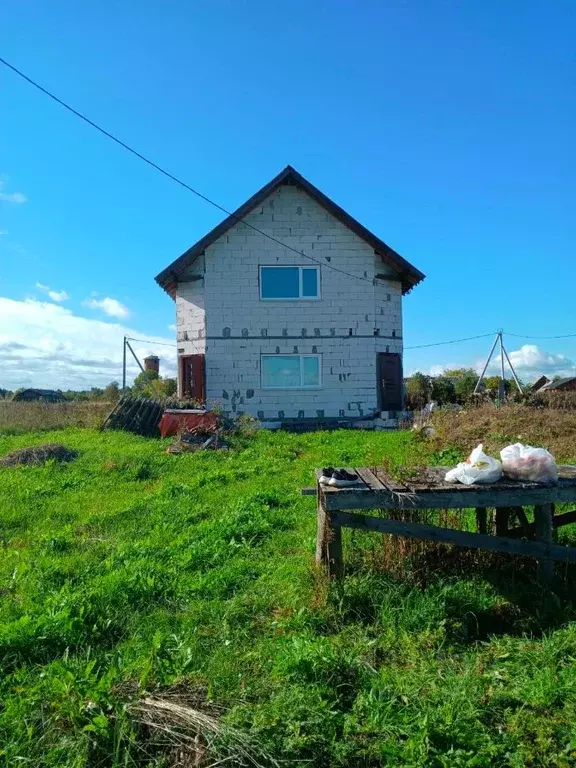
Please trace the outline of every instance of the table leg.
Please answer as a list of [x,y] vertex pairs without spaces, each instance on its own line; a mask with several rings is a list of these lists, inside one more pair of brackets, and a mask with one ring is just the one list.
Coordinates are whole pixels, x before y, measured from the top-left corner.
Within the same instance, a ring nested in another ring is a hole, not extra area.
[[[333,526],[330,522],[328,528],[329,532],[328,541],[328,565],[330,577],[339,579],[343,577],[344,569],[342,546],[342,530],[340,526]],[[329,521],[329,512],[327,516]]]
[[495,531],[496,536],[506,536],[508,531],[509,508],[496,508],[494,513]]
[[317,528],[316,551],[316,563],[319,565],[328,564],[328,540],[329,536],[327,515],[324,507],[323,492],[319,483],[317,486]]
[[[535,530],[535,536],[536,540],[548,545],[553,543],[554,534],[552,521],[553,511],[553,504],[544,504],[534,506]],[[549,582],[553,580],[554,574],[553,560],[549,557],[543,557],[538,560],[539,575],[542,580]]]
[[523,507],[519,506],[518,507],[514,507],[514,511],[522,528],[525,538],[530,539],[530,525]]
[[477,507],[476,510],[476,516],[477,532],[483,534],[488,534],[487,521],[487,511],[486,507]]
[[323,492],[318,484],[317,495],[317,530],[316,553],[316,564],[328,566],[329,574],[331,578],[341,578],[344,573],[342,547],[342,534],[341,527],[332,525],[329,512],[325,509]]

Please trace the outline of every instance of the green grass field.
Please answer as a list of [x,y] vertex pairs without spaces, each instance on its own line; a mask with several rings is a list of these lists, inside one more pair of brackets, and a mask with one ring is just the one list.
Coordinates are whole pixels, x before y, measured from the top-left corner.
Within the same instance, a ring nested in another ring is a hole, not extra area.
[[[0,437],[0,452],[50,441],[81,451],[78,460],[68,465],[0,469],[0,765],[10,767],[194,766],[203,764],[161,744],[153,729],[139,725],[131,704],[146,695],[180,696],[220,716],[228,729],[243,733],[264,766],[271,757],[292,766],[573,766],[576,762],[576,626],[570,574],[553,595],[537,587],[531,566],[472,562],[469,567],[432,566],[425,577],[393,576],[384,569],[383,538],[348,532],[345,541],[348,575],[342,586],[332,585],[314,568],[315,499],[299,495],[301,487],[312,484],[312,468],[328,463],[348,466],[412,463],[423,456],[409,433],[332,432],[301,435],[261,432],[227,452],[166,456],[164,443],[124,434],[68,429],[54,432]],[[218,759],[226,748],[224,734],[210,760]],[[249,764],[238,757],[225,765]]]

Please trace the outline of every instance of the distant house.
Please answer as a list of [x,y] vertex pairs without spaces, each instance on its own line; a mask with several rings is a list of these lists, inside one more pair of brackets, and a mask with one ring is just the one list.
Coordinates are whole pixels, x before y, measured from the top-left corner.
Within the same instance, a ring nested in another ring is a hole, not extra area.
[[65,400],[65,397],[62,392],[54,390],[28,388],[15,393],[12,399],[14,401],[32,401],[55,402],[61,402]]
[[540,390],[545,386],[550,383],[551,383],[551,379],[544,375],[542,375],[534,381],[530,387],[530,392],[536,392]]
[[542,387],[540,391],[576,391],[576,376],[559,379],[551,382]]
[[288,420],[349,419],[380,417],[383,426],[394,426],[396,413],[403,408],[402,379],[402,299],[425,277],[422,273],[289,166],[157,276],[156,281],[176,301],[179,395],[210,402],[219,401],[227,411],[248,413],[264,423]]

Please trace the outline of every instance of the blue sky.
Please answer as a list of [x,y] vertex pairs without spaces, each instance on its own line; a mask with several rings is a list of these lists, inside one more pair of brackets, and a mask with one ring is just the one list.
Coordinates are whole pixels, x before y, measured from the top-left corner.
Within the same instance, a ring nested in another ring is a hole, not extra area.
[[[225,206],[234,208],[289,163],[429,276],[404,302],[405,345],[410,346],[495,331],[541,336],[576,333],[574,305],[575,239],[576,102],[574,98],[576,7],[573,1],[415,0],[351,3],[294,0],[290,3],[202,1],[76,3],[5,0],[0,28],[0,55],[151,158]],[[116,376],[124,328],[136,335],[171,341],[174,306],[152,277],[222,218],[221,214],[111,143],[0,66],[0,232],[0,330],[5,362],[0,386],[32,382],[42,375],[56,385],[99,383]],[[525,378],[540,369],[576,372],[576,340],[507,339]],[[476,364],[487,351],[489,338],[470,343],[406,352],[406,369],[434,370],[445,364]]]

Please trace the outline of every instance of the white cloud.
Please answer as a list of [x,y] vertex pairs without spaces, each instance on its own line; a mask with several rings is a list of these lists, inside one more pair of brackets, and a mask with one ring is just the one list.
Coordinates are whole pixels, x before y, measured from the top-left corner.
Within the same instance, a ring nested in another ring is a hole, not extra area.
[[[535,345],[526,344],[517,350],[508,350],[508,355],[519,378],[526,382],[532,381],[542,374],[552,377],[556,375],[563,376],[576,376],[576,363],[563,354],[556,354],[546,351]],[[447,369],[455,369],[465,367],[474,368],[479,374],[482,370],[486,359],[485,357],[474,362],[466,361],[437,363],[427,367],[425,366],[419,368],[412,365],[408,376],[418,370],[432,376],[439,376]],[[487,370],[487,375],[499,375],[501,368],[499,353],[493,357]],[[505,358],[505,372],[507,377],[512,376]]]
[[176,325],[174,324],[169,324],[168,327],[169,330],[174,333],[176,332]]
[[[576,364],[563,354],[554,354],[541,349],[537,345],[525,344],[519,350],[507,351],[512,364],[516,371],[518,376],[526,381],[530,381],[542,374],[550,376],[576,376]],[[498,355],[490,362],[489,371],[497,374],[500,370],[500,355]],[[505,372],[509,370],[505,359]]]
[[70,298],[66,291],[48,291],[48,295],[53,301],[57,302],[61,302],[69,299]]
[[[143,332],[116,322],[99,320],[77,316],[69,309],[54,303],[31,299],[20,301],[0,297],[0,387],[14,390],[21,386],[30,386],[67,389],[81,389],[105,385],[113,380],[122,381],[122,336],[143,338]],[[176,376],[176,350],[153,343],[172,344],[173,338],[150,336],[149,343],[131,342],[140,361],[153,352],[161,358],[161,376]],[[128,384],[140,372],[132,356],[128,354],[127,363]]]
[[17,192],[8,193],[3,191],[5,186],[5,182],[0,180],[0,201],[17,204],[22,204],[27,202],[27,197],[23,193]]
[[39,282],[36,282],[36,288],[46,294],[54,301],[59,303],[69,299],[70,298],[67,292],[63,290],[59,291],[56,291],[50,288],[50,286],[45,285]]
[[4,236],[8,234],[8,231],[6,230],[0,230],[0,236]]
[[99,309],[109,316],[124,319],[128,318],[130,315],[128,308],[115,298],[106,297],[102,299],[91,298],[87,299],[82,303],[86,306],[93,309]]

